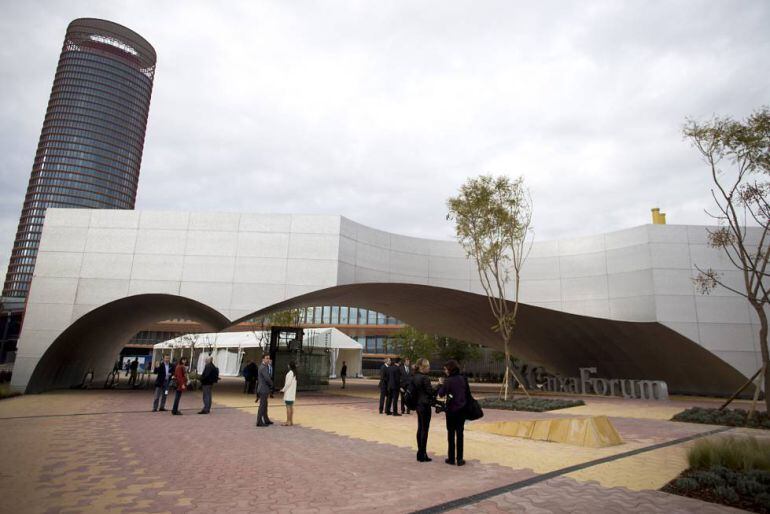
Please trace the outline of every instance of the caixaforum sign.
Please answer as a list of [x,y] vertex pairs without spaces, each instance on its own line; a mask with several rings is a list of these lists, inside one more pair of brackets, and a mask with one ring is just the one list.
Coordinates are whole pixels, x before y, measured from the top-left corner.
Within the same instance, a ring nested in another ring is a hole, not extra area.
[[590,376],[597,373],[597,367],[589,367],[587,368],[579,368],[579,377],[567,377],[551,376],[546,378],[543,390],[579,394],[593,394],[605,396],[617,396],[632,399],[668,400],[668,388],[666,382],[657,380],[611,379],[592,377]]

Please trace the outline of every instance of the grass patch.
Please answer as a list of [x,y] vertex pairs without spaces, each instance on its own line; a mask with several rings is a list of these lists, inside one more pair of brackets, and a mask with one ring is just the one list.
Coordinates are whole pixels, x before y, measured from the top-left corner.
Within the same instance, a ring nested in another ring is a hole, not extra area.
[[662,490],[671,493],[760,513],[770,513],[770,440],[758,440],[752,437],[745,438],[713,438],[700,440],[688,450],[688,460],[690,468],[665,486]]
[[21,393],[10,389],[9,384],[5,383],[0,383],[0,399],[11,398],[9,397],[19,396]]
[[521,398],[510,400],[504,400],[496,398],[486,398],[478,400],[482,407],[496,409],[501,409],[519,411],[542,412],[584,405],[586,404],[581,400],[556,399],[540,398]]
[[725,409],[721,411],[716,408],[709,408],[693,407],[677,414],[672,417],[672,421],[742,427],[765,429],[770,429],[770,417],[767,412],[757,410],[749,420],[748,416],[748,411],[741,409]]
[[735,471],[742,471],[761,470],[770,472],[770,440],[762,440],[752,437],[725,437],[723,438],[708,438],[697,441],[688,451],[688,461],[690,468],[695,470],[708,469],[715,467],[723,467]]

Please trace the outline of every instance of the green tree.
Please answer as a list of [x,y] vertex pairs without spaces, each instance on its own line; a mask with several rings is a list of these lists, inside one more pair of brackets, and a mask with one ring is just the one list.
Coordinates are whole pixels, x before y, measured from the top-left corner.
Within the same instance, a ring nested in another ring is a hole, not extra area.
[[[507,401],[510,391],[510,376],[518,378],[510,364],[511,342],[516,323],[519,306],[520,284],[520,274],[531,247],[532,239],[532,201],[521,177],[513,180],[505,176],[495,177],[485,175],[468,180],[461,188],[458,195],[447,200],[449,211],[446,218],[455,222],[456,237],[465,250],[467,255],[475,260],[480,282],[486,294],[492,314],[496,322],[492,329],[500,334],[506,359],[506,370],[501,395]],[[509,303],[506,288],[513,274],[513,304]],[[527,391],[522,385],[522,389],[528,397]]]
[[419,358],[429,358],[436,354],[439,348],[436,338],[432,336],[419,331],[413,327],[407,325],[396,333],[391,341],[394,345],[394,351],[402,357],[407,358],[413,363]]
[[438,338],[438,355],[445,360],[454,359],[461,363],[480,358],[482,353],[479,345],[448,337],[442,336]]
[[770,109],[763,107],[753,113],[743,122],[727,117],[715,117],[704,123],[688,120],[683,131],[685,138],[689,140],[705,160],[713,185],[711,190],[715,209],[708,213],[718,222],[718,228],[708,230],[708,242],[711,247],[723,250],[742,278],[740,285],[732,283],[712,269],[702,269],[696,265],[698,272],[695,283],[702,294],[708,294],[719,285],[745,298],[755,311],[760,322],[759,337],[763,365],[754,377],[764,373],[765,407],[770,411],[770,360],[768,349],[768,321],[766,308],[770,301],[768,293],[768,262],[770,258],[770,133]]

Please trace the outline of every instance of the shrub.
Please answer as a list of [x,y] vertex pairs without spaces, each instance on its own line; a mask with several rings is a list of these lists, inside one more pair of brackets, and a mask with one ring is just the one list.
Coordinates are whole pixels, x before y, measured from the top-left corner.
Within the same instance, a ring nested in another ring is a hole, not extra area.
[[739,497],[735,490],[729,486],[718,486],[714,489],[717,496],[726,502],[731,503],[736,503],[739,501]]
[[[699,440],[688,450],[688,461],[691,469],[697,470],[718,467],[730,470],[741,470],[745,471],[758,470],[770,471],[770,441],[758,439],[754,437],[719,437]],[[721,475],[727,478],[723,471]]]
[[677,489],[684,491],[691,491],[699,488],[699,484],[698,481],[690,477],[679,477],[674,483]]
[[746,475],[747,477],[752,479],[759,483],[764,485],[770,487],[770,471],[756,469],[749,471]]
[[677,414],[672,417],[673,421],[720,425],[770,429],[770,418],[766,412],[762,411],[757,411],[749,419],[747,410],[741,409],[727,409],[721,410],[714,408],[709,408],[693,407]]
[[770,493],[766,492],[767,493],[761,493],[755,496],[755,503],[762,507],[766,510],[770,511]]
[[725,480],[719,475],[713,472],[709,471],[700,471],[692,474],[692,478],[697,481],[700,487],[707,488],[713,488],[718,486],[722,486],[726,485]]
[[765,492],[765,487],[761,484],[752,479],[745,476],[741,476],[736,480],[735,487],[736,491],[743,496],[754,496],[761,493]]
[[536,412],[541,412],[572,407],[584,405],[583,400],[568,400],[560,399],[538,398],[521,398],[507,401],[495,398],[488,398],[480,400],[481,406],[490,408],[512,410]]
[[9,385],[4,383],[5,384],[0,384],[0,399],[8,398],[20,395],[21,393],[18,392],[10,389]]

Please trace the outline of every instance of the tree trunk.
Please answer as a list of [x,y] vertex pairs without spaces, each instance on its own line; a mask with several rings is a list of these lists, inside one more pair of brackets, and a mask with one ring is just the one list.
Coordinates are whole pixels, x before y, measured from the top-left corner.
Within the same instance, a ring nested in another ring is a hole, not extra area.
[[511,364],[509,343],[506,339],[504,343],[505,363],[505,376],[503,384],[504,390],[504,400],[508,400],[510,389],[510,380],[511,372],[510,368]]
[[760,321],[759,341],[764,369],[764,381],[765,403],[767,411],[770,414],[770,357],[768,347],[768,320],[763,304],[752,304],[756,311]]

